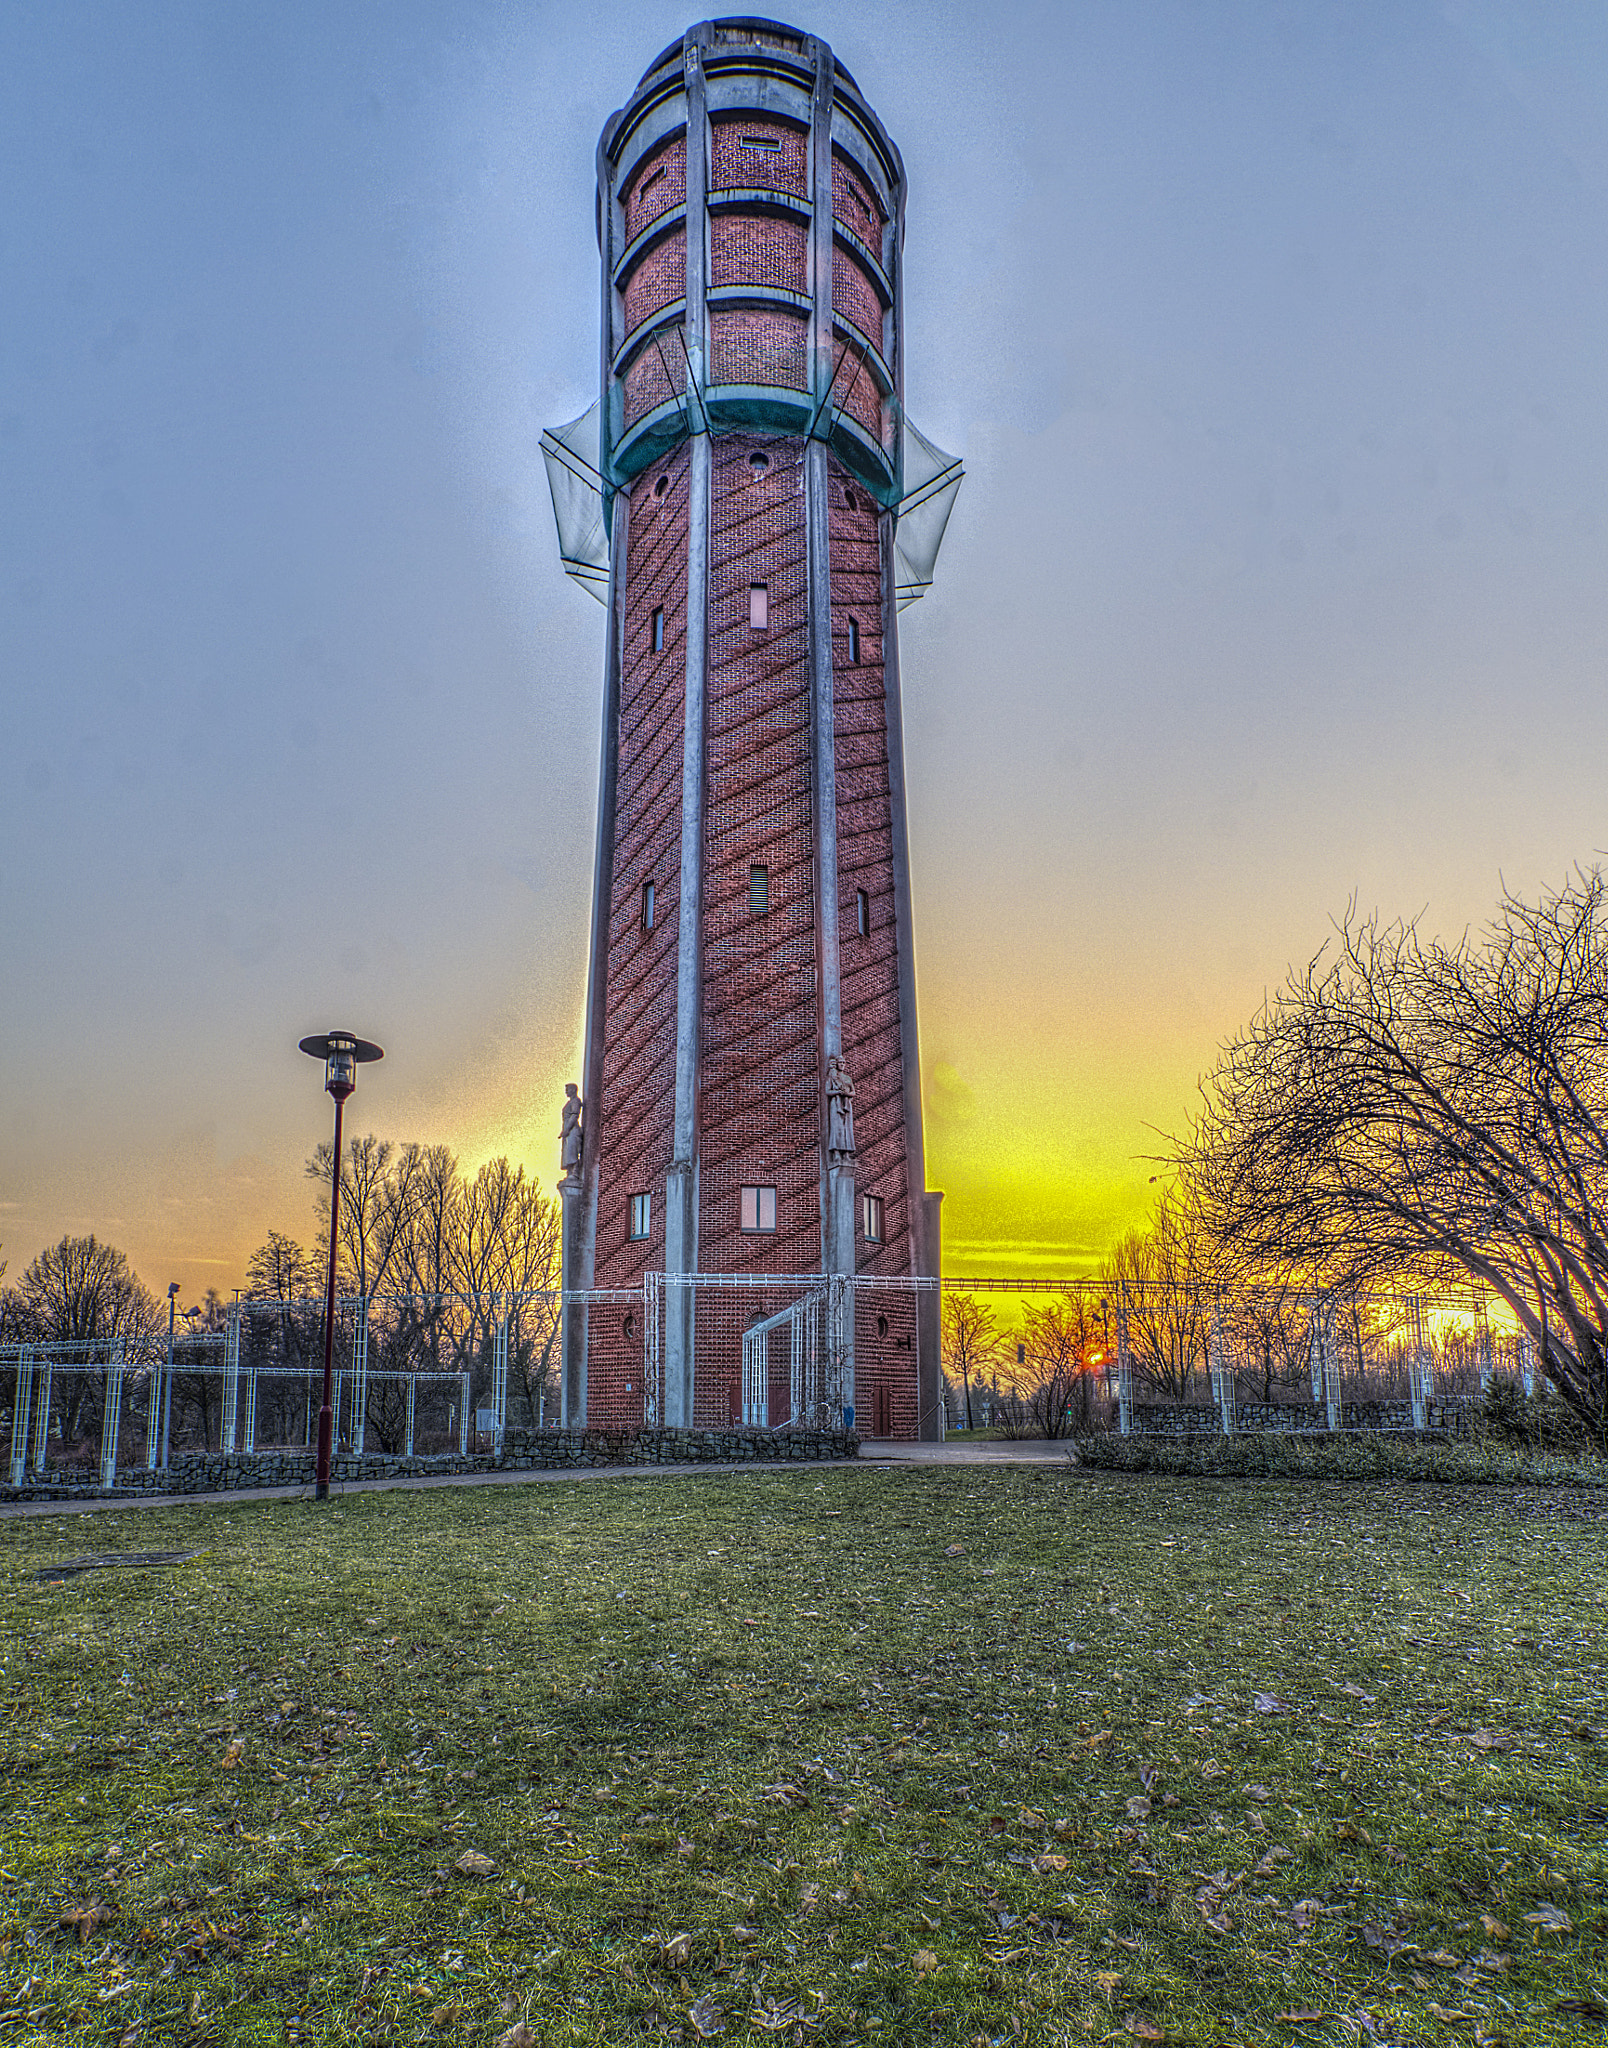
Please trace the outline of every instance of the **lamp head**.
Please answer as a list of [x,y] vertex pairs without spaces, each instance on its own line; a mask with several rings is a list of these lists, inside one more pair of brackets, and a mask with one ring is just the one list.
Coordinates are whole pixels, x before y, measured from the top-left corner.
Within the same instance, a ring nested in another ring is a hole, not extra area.
[[309,1036],[299,1042],[299,1049],[308,1055],[325,1060],[325,1088],[338,1102],[342,1102],[355,1091],[358,1065],[383,1059],[383,1051],[378,1045],[342,1031],[332,1031],[322,1035]]

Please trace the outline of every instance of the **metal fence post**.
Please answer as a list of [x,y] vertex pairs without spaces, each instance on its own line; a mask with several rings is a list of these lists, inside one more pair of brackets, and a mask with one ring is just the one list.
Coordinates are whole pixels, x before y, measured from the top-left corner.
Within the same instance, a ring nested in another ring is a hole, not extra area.
[[47,1356],[38,1369],[35,1410],[33,1465],[35,1472],[42,1473],[46,1467],[50,1412],[53,1387],[53,1362]]
[[123,1342],[119,1339],[107,1369],[103,1418],[101,1476],[103,1488],[109,1489],[114,1485],[124,1370]]
[[353,1346],[353,1415],[350,1436],[350,1447],[359,1457],[363,1454],[366,1438],[366,1400],[369,1296],[365,1293],[357,1298]]
[[12,1487],[22,1486],[27,1447],[29,1414],[32,1391],[33,1367],[31,1347],[22,1346],[17,1358],[10,1470]]
[[222,1448],[225,1454],[233,1456],[237,1447],[241,1311],[238,1297],[229,1309],[226,1336],[225,1361],[224,1406],[222,1433]]

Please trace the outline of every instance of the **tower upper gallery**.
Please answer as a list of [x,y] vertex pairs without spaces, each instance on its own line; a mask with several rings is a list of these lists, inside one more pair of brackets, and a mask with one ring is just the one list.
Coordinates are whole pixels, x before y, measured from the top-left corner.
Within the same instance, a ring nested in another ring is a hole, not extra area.
[[822,40],[768,19],[742,18],[699,23],[650,66],[627,105],[606,122],[597,154],[597,221],[603,278],[600,464],[606,495],[623,487],[693,432],[751,428],[820,438],[881,505],[892,507],[901,496],[902,326],[900,288],[904,171],[898,151],[849,74]]

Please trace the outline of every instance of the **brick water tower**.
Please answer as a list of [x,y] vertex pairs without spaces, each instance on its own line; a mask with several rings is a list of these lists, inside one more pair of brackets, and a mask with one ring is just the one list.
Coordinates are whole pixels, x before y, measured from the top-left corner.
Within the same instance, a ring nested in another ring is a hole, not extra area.
[[857,1279],[830,1403],[872,1434],[927,1438],[941,1433],[938,1295],[898,1283],[939,1274],[939,1197],[925,1183],[896,614],[928,586],[961,469],[913,430],[903,413],[903,162],[881,123],[825,42],[774,22],[745,18],[699,24],[657,58],[601,134],[596,217],[602,260],[602,395],[586,416],[543,437],[565,568],[607,604],[602,753],[582,1101],[566,1112],[565,1250],[566,1319],[563,1410],[571,1426],[774,1424],[800,1418],[798,1389],[748,1388],[744,1336],[787,1319],[796,1355],[806,1299]]

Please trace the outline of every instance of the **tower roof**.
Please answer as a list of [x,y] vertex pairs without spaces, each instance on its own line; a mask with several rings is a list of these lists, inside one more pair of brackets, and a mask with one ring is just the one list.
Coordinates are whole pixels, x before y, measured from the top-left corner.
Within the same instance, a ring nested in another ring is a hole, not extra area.
[[[807,34],[795,26],[764,17],[717,17],[705,24],[729,45],[751,38],[757,47],[763,47],[767,41],[781,40],[802,48]],[[680,62],[684,39],[679,38],[664,49],[642,75],[638,89],[666,66]],[[834,54],[834,65],[839,75],[857,91],[857,84],[848,70]]]

